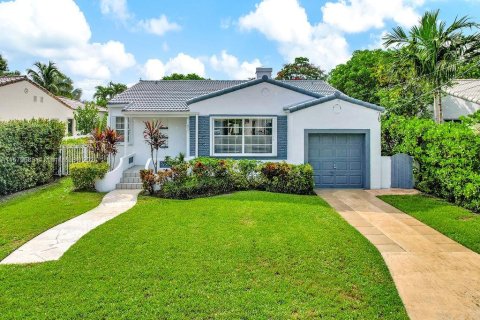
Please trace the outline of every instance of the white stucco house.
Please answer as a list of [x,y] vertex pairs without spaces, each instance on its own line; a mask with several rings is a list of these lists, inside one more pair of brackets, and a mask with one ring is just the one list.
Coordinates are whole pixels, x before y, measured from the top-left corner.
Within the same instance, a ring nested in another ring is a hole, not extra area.
[[37,118],[52,119],[56,119],[65,123],[67,130],[67,134],[72,135],[76,134],[74,118],[75,105],[73,105],[73,100],[57,97],[32,81],[25,76],[7,76],[5,77],[0,77],[0,121],[28,119]]
[[323,81],[315,80],[278,81],[271,78],[272,68],[257,68],[257,79],[244,81],[232,80],[215,80],[141,81],[116,97],[108,103],[109,125],[126,137],[121,147],[122,161],[117,167],[123,169],[133,166],[149,166],[150,153],[143,136],[144,120],[159,119],[166,127],[165,132],[168,136],[168,146],[160,151],[161,156],[177,156],[181,152],[188,158],[203,156],[229,158],[247,158],[263,160],[284,161],[295,164],[309,163],[314,167],[316,187],[329,188],[358,188],[375,189],[383,187],[380,130],[380,115],[384,111],[382,107],[348,97]]
[[443,115],[444,120],[449,121],[456,121],[462,116],[466,116],[474,113],[480,109],[480,79],[455,79],[451,86],[444,88],[445,95],[442,99]]

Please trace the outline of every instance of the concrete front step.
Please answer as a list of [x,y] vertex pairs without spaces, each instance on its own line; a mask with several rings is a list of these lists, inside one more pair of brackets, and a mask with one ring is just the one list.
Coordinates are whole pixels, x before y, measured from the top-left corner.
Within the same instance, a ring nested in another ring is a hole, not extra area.
[[116,189],[142,189],[142,183],[120,183],[116,185]]
[[140,173],[138,172],[124,172],[123,175],[123,177],[130,178],[140,177]]
[[141,181],[140,177],[124,177],[122,178],[121,178],[120,182],[123,183],[141,183]]

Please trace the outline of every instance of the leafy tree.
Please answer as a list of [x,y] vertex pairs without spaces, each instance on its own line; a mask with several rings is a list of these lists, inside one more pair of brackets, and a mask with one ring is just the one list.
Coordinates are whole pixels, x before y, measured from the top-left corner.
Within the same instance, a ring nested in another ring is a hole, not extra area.
[[99,116],[99,110],[95,104],[91,102],[87,102],[84,107],[80,107],[75,111],[74,116],[75,121],[77,130],[83,134],[87,134],[91,133],[94,129],[98,127],[102,130],[104,129],[102,126],[102,120]]
[[296,57],[293,63],[285,64],[281,70],[277,74],[276,79],[279,80],[324,80],[327,78],[327,74],[320,67],[310,63],[309,59],[305,57]]
[[186,74],[172,73],[171,75],[162,77],[162,80],[204,80],[206,79],[200,76],[195,73]]
[[461,63],[458,67],[458,73],[457,78],[462,79],[480,79],[480,57],[477,57],[467,62],[463,63]]
[[50,92],[55,95],[79,100],[82,92],[81,89],[74,89],[73,82],[71,79],[60,71],[54,62],[50,61],[46,64],[39,62],[34,63],[35,69],[27,69],[27,73],[30,79]]
[[380,50],[361,50],[353,52],[351,59],[344,64],[337,65],[330,73],[328,80],[330,84],[347,95],[370,103],[379,104],[380,100],[377,93],[381,85],[377,70],[389,60],[389,52]]
[[430,89],[428,85],[420,79],[414,79],[415,75],[413,66],[410,62],[398,59],[397,52],[378,49],[376,50],[365,50],[355,51],[350,60],[343,64],[339,65],[331,71],[328,81],[337,89],[354,98],[383,106],[390,112],[394,114],[406,116],[429,116],[428,106],[431,104],[431,98],[425,96],[420,99],[415,99]]
[[436,122],[443,122],[441,99],[441,91],[443,86],[449,83],[458,73],[458,65],[463,61],[468,61],[476,56],[480,54],[479,48],[480,44],[480,33],[475,32],[465,36],[463,33],[465,29],[478,29],[478,24],[472,21],[467,17],[455,18],[452,24],[448,25],[439,19],[439,10],[424,13],[418,24],[407,31],[398,26],[383,38],[385,47],[392,47],[398,49],[402,49],[401,54],[402,59],[413,63],[416,76],[422,77],[428,81],[432,88],[434,101],[434,112]]
[[95,88],[96,90],[95,94],[92,96],[96,99],[95,100],[96,105],[105,107],[110,99],[126,90],[127,88],[126,84],[109,82],[110,83],[106,86],[98,86]]
[[0,55],[0,76],[7,76],[20,75],[20,72],[18,71],[9,71],[8,65],[8,61],[1,56],[3,55]]

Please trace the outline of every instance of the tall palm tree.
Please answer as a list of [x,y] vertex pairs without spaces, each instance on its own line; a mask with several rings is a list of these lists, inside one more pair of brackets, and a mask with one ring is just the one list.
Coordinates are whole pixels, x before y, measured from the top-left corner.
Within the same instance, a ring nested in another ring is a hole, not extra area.
[[27,74],[34,82],[43,87],[53,94],[59,96],[61,96],[73,99],[80,100],[82,92],[82,90],[74,88],[72,79],[67,76],[60,71],[54,62],[50,61],[46,64],[39,62],[34,63],[36,70],[30,69],[27,70]]
[[479,25],[473,21],[468,17],[455,18],[452,24],[448,25],[439,19],[439,10],[424,13],[418,24],[407,31],[400,27],[395,28],[383,38],[385,47],[391,47],[403,50],[398,50],[399,56],[413,63],[417,76],[424,78],[428,81],[433,88],[435,121],[439,122],[443,121],[441,98],[441,93],[442,87],[450,82],[457,75],[459,66],[464,62],[468,62],[473,57],[480,55],[480,33],[476,32],[466,35],[463,32],[467,29],[478,29]]
[[56,95],[60,91],[59,87],[61,81],[62,75],[54,62],[50,61],[49,60],[48,64],[44,64],[38,61],[34,63],[34,67],[36,67],[36,70],[32,69],[27,69],[27,73],[30,79],[47,90]]
[[100,106],[106,106],[107,102],[111,99],[116,95],[126,90],[127,86],[123,84],[119,83],[114,83],[110,81],[108,85],[106,86],[99,86],[95,87],[96,91],[93,97],[96,99],[96,104]]

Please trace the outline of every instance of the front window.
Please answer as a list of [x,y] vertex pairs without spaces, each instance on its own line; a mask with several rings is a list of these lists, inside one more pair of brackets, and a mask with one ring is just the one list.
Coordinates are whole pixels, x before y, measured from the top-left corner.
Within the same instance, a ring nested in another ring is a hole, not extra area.
[[241,155],[274,155],[274,118],[217,118],[213,120],[213,155],[230,155],[234,154]]
[[119,134],[121,137],[120,142],[124,142],[126,136],[127,141],[130,141],[129,133],[129,124],[126,118],[124,117],[116,117],[115,120],[115,129],[118,135]]

